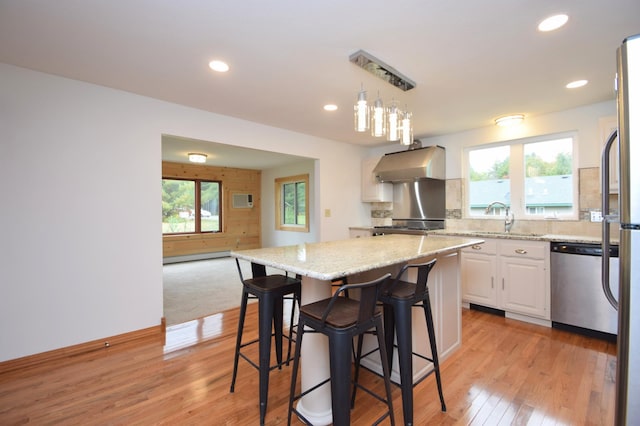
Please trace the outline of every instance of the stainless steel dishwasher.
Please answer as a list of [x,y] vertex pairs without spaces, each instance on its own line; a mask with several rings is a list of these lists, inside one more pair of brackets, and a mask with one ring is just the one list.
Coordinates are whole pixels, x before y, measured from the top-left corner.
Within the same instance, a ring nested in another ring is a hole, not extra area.
[[[612,339],[617,335],[618,325],[617,311],[609,304],[602,289],[601,276],[601,263],[602,249],[599,244],[573,243],[551,243],[550,265],[551,269],[551,314],[552,326],[594,336]],[[618,294],[618,246],[610,246],[610,281],[612,291],[617,300]]]

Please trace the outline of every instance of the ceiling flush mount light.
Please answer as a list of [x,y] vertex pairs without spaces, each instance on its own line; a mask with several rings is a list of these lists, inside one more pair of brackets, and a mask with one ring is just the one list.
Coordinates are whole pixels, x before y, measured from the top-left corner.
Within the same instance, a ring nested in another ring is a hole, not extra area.
[[567,84],[565,87],[569,89],[573,89],[585,86],[588,82],[588,80],[575,80],[577,81],[573,81]]
[[565,25],[569,19],[567,15],[563,14],[557,14],[559,15],[554,15],[547,18],[542,21],[538,26],[538,30],[542,32],[546,32],[555,30]]
[[524,115],[522,114],[515,114],[511,115],[500,117],[495,120],[495,124],[502,127],[513,126],[518,125],[522,123],[524,119]]
[[327,104],[322,108],[326,111],[336,111],[338,109],[337,105],[333,104]]
[[207,154],[197,153],[189,153],[188,156],[189,161],[195,163],[205,163],[207,158]]
[[217,60],[211,60],[213,61],[209,62],[209,67],[213,70],[217,72],[227,72],[229,69],[229,65],[223,61]]

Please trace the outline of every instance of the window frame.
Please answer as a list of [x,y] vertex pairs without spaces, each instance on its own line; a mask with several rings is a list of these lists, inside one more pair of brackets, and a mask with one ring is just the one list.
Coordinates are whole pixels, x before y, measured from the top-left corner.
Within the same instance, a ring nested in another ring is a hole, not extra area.
[[[470,145],[463,148],[463,174],[467,188],[465,192],[463,217],[469,219],[503,219],[503,215],[488,214],[484,215],[477,215],[471,214],[470,197],[470,176],[471,166],[469,160],[470,151],[509,145],[510,150],[509,157],[510,203],[510,209],[514,214],[517,220],[578,220],[580,215],[579,194],[579,170],[578,133],[574,131],[560,133],[541,135],[530,137],[485,144]],[[528,212],[526,207],[525,186],[526,175],[525,164],[525,145],[535,143],[555,141],[560,139],[572,139],[572,157],[572,212],[565,214],[533,214]]]
[[[309,212],[310,208],[309,197],[309,174],[303,174],[299,175],[285,177],[276,178],[274,182],[275,190],[275,204],[276,208],[275,229],[283,231],[304,232],[309,232]],[[305,203],[304,210],[305,224],[284,224],[285,215],[285,211],[283,191],[286,184],[297,184],[300,183],[305,183]]]
[[[199,179],[168,177],[163,176],[162,181],[166,180],[194,182],[194,231],[176,232],[163,232],[162,236],[185,235],[208,234],[218,234],[223,232],[223,206],[222,201],[223,185],[222,181],[209,179]],[[214,183],[218,185],[218,230],[202,231],[202,216],[201,218],[202,206],[201,201],[202,183]]]

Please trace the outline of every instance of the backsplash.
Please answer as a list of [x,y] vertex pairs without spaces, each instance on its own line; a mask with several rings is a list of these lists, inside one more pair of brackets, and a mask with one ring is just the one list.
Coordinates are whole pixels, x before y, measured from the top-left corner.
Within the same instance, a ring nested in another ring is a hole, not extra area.
[[[602,227],[600,222],[590,222],[590,215],[592,211],[601,211],[600,180],[599,167],[579,169],[578,175],[579,189],[579,220],[521,220],[517,216],[511,232],[570,235],[600,236]],[[503,230],[503,220],[472,219],[463,218],[463,203],[465,191],[465,181],[461,179],[447,179],[446,184],[446,229],[455,230],[474,230],[492,232],[499,232]],[[393,205],[389,202],[383,203],[371,203],[371,216],[372,226],[386,226],[391,225],[391,221]],[[610,194],[610,204],[613,209],[617,204],[618,198],[617,194]],[[612,224],[611,228],[612,236],[619,230],[616,224]]]

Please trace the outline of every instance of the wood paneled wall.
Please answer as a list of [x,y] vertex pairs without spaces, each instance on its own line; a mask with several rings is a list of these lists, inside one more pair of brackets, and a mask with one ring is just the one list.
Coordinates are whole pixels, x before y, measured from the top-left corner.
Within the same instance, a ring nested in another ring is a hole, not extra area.
[[[162,167],[162,174],[164,178],[181,178],[215,180],[222,182],[222,232],[210,234],[191,234],[163,236],[163,256],[167,257],[261,247],[261,171],[257,170],[163,162]],[[233,208],[232,203],[233,194],[253,194],[253,208]]]

